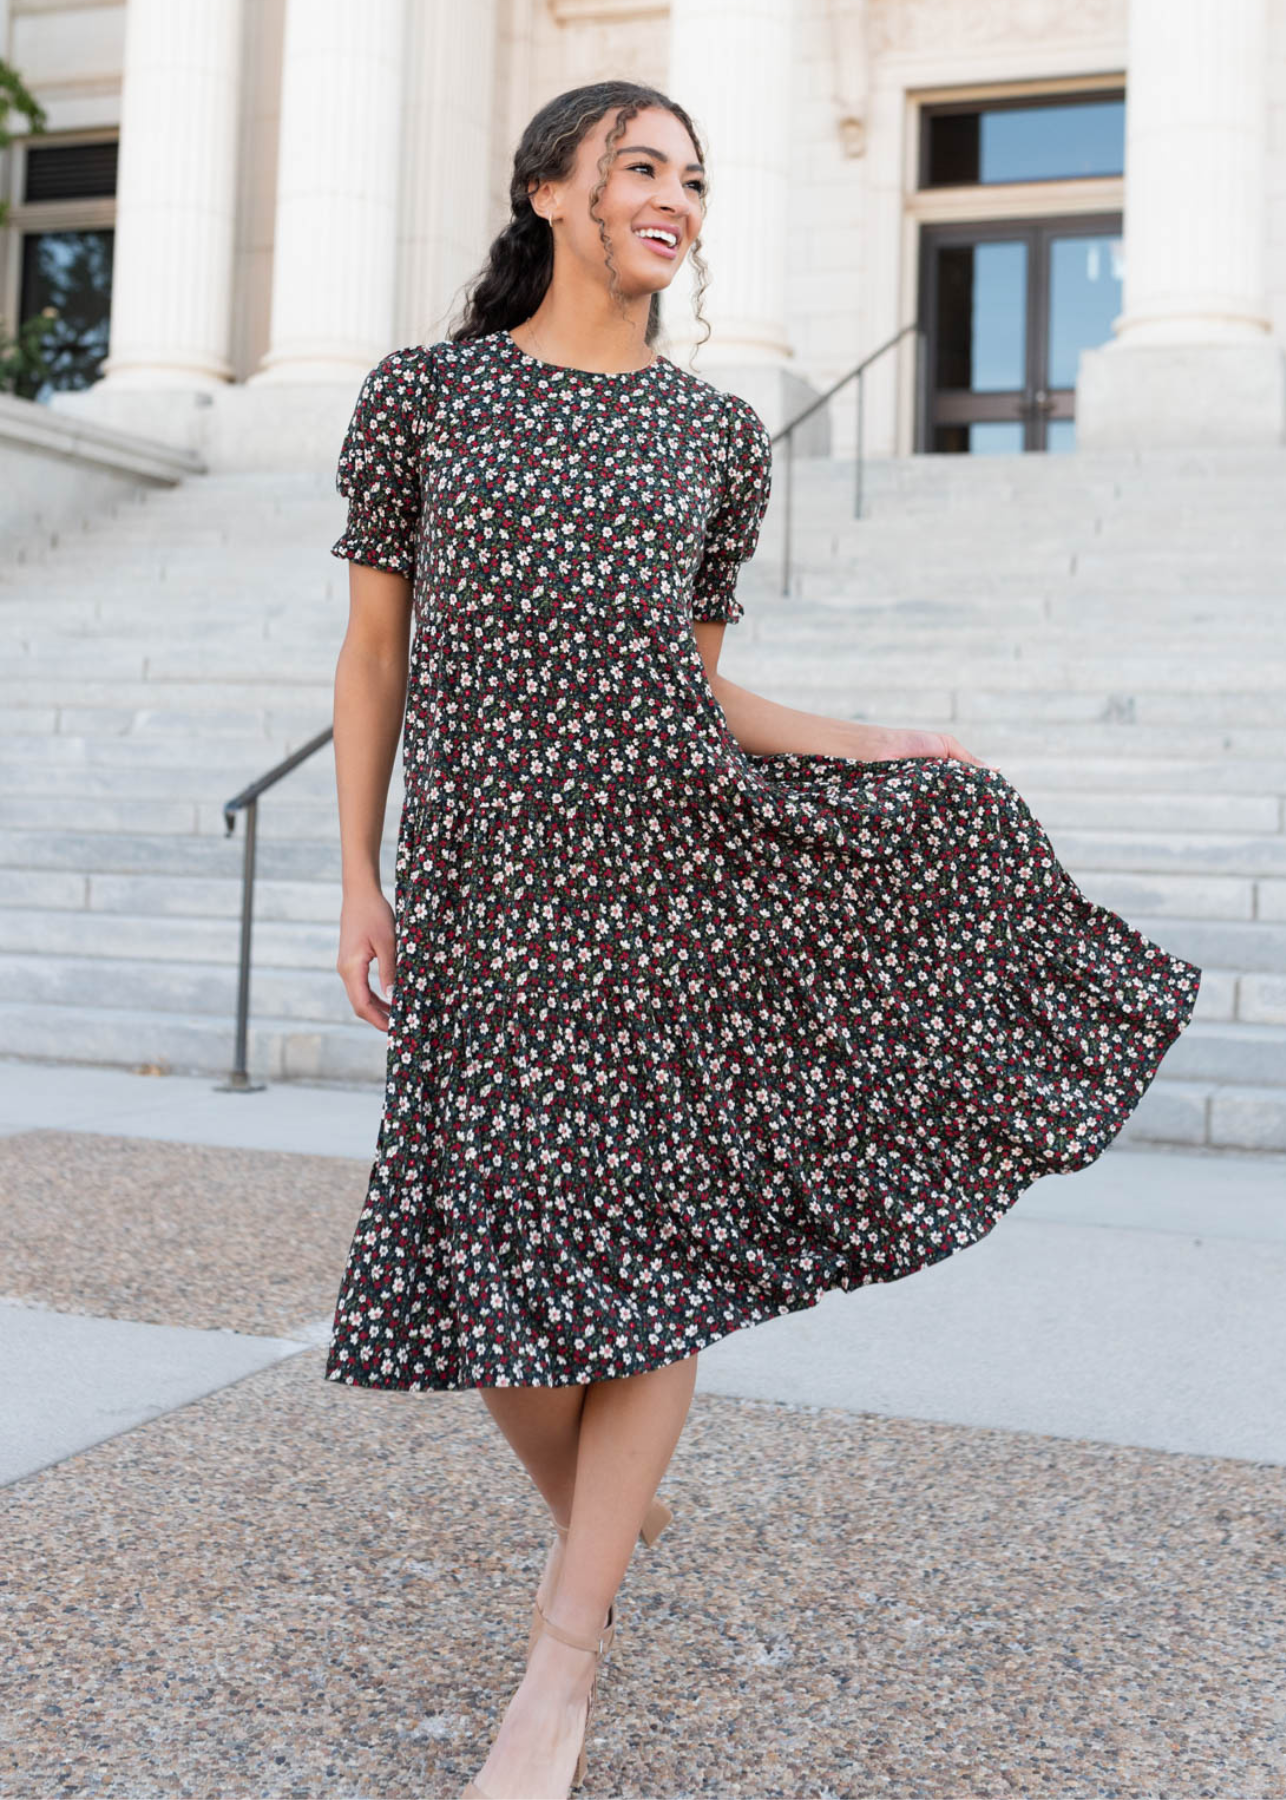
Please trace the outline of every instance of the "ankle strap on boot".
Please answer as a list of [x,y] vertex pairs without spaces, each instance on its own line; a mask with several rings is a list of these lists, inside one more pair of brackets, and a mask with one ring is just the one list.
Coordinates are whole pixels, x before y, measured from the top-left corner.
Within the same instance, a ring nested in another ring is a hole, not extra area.
[[601,1655],[604,1648],[604,1634],[600,1632],[596,1638],[587,1638],[581,1635],[572,1633],[551,1621],[537,1599],[535,1608],[540,1617],[543,1631],[562,1642],[571,1646]]

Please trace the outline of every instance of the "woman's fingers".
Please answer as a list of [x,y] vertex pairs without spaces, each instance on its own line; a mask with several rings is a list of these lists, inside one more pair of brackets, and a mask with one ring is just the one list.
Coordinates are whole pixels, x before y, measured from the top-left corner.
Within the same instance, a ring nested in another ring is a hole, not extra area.
[[951,735],[943,733],[939,735],[944,747],[940,753],[941,755],[961,760],[973,765],[983,767],[995,767],[983,759],[970,752]]
[[888,756],[895,759],[904,757],[947,758],[961,760],[974,766],[991,767],[984,760],[968,750],[952,735],[930,729],[913,727],[889,730],[886,735],[889,743]]
[[345,905],[341,913],[340,948],[336,965],[355,1015],[383,1031],[387,1031],[390,1014],[390,1002],[371,987],[370,966],[376,964],[379,982],[385,993],[391,993],[395,972],[396,941],[392,909],[381,894],[357,905]]
[[369,978],[369,968],[377,953],[371,947],[366,953],[359,953],[357,959],[338,963],[337,968],[340,974],[354,1014],[382,1030],[387,1030],[390,1010],[389,1004],[372,989]]

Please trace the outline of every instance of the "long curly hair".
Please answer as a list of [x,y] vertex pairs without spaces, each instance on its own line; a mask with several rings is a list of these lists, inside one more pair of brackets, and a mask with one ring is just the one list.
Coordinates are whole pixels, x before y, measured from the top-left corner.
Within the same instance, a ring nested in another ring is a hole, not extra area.
[[[704,162],[703,150],[691,118],[679,104],[657,89],[620,79],[584,85],[559,94],[539,109],[525,128],[515,152],[509,187],[511,218],[492,242],[483,266],[466,286],[463,316],[446,334],[457,343],[520,324],[537,310],[552,279],[554,264],[553,235],[547,222],[534,211],[527,188],[571,175],[580,143],[595,124],[612,108],[618,109],[598,164],[600,178],[590,195],[589,214],[597,220],[610,277],[609,291],[624,302],[605,224],[594,209],[606,185],[615,148],[630,120],[644,108],[663,108],[678,118],[691,137],[698,161]],[[709,325],[700,309],[708,278],[699,232],[689,251],[696,277],[693,309],[709,337]],[[652,345],[661,331],[661,293],[652,294],[644,339]],[[703,202],[708,201],[708,177]]]

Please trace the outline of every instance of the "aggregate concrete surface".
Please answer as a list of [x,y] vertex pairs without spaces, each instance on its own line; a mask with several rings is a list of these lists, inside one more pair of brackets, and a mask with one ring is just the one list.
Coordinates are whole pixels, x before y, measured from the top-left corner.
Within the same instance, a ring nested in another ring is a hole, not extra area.
[[333,1310],[341,1268],[364,1197],[370,1161],[167,1142],[103,1134],[37,1130],[0,1138],[0,1287],[6,1297],[31,1299],[62,1310],[155,1323],[289,1336],[293,1326]]
[[[25,1474],[0,1490],[7,1646],[0,1672],[0,1794],[18,1800],[90,1795],[122,1800],[425,1800],[456,1796],[479,1766],[520,1672],[531,1598],[550,1539],[544,1510],[475,1393],[378,1394],[326,1382],[316,1323],[331,1307],[370,1161],[41,1130],[0,1138],[0,1287],[35,1335],[47,1316],[275,1342],[270,1362]],[[697,1795],[830,1800],[1268,1800],[1286,1795],[1286,1467],[1262,1462],[923,1419],[699,1390],[662,1488],[677,1517],[653,1548],[638,1547],[621,1594],[621,1623],[594,1719],[583,1795],[678,1800]]]
[[[677,1518],[652,1549],[639,1548],[622,1589],[620,1629],[591,1733],[586,1796],[900,1796],[900,1800],[1281,1795],[1286,1754],[1281,1677],[1286,1639],[1286,1474],[1280,1468],[698,1395],[663,1486]],[[480,1764],[521,1668],[530,1600],[549,1541],[542,1514],[475,1394],[381,1395],[324,1383],[316,1347],[4,1490],[3,1529],[12,1586],[0,1792],[11,1795],[298,1797],[398,1800],[457,1795]]]

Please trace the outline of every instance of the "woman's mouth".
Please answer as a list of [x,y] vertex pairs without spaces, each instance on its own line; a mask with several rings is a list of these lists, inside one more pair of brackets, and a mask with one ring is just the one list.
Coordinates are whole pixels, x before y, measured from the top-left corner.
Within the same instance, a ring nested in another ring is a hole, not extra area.
[[677,255],[678,234],[666,228],[654,227],[634,228],[634,233],[650,250],[668,260],[674,260]]

